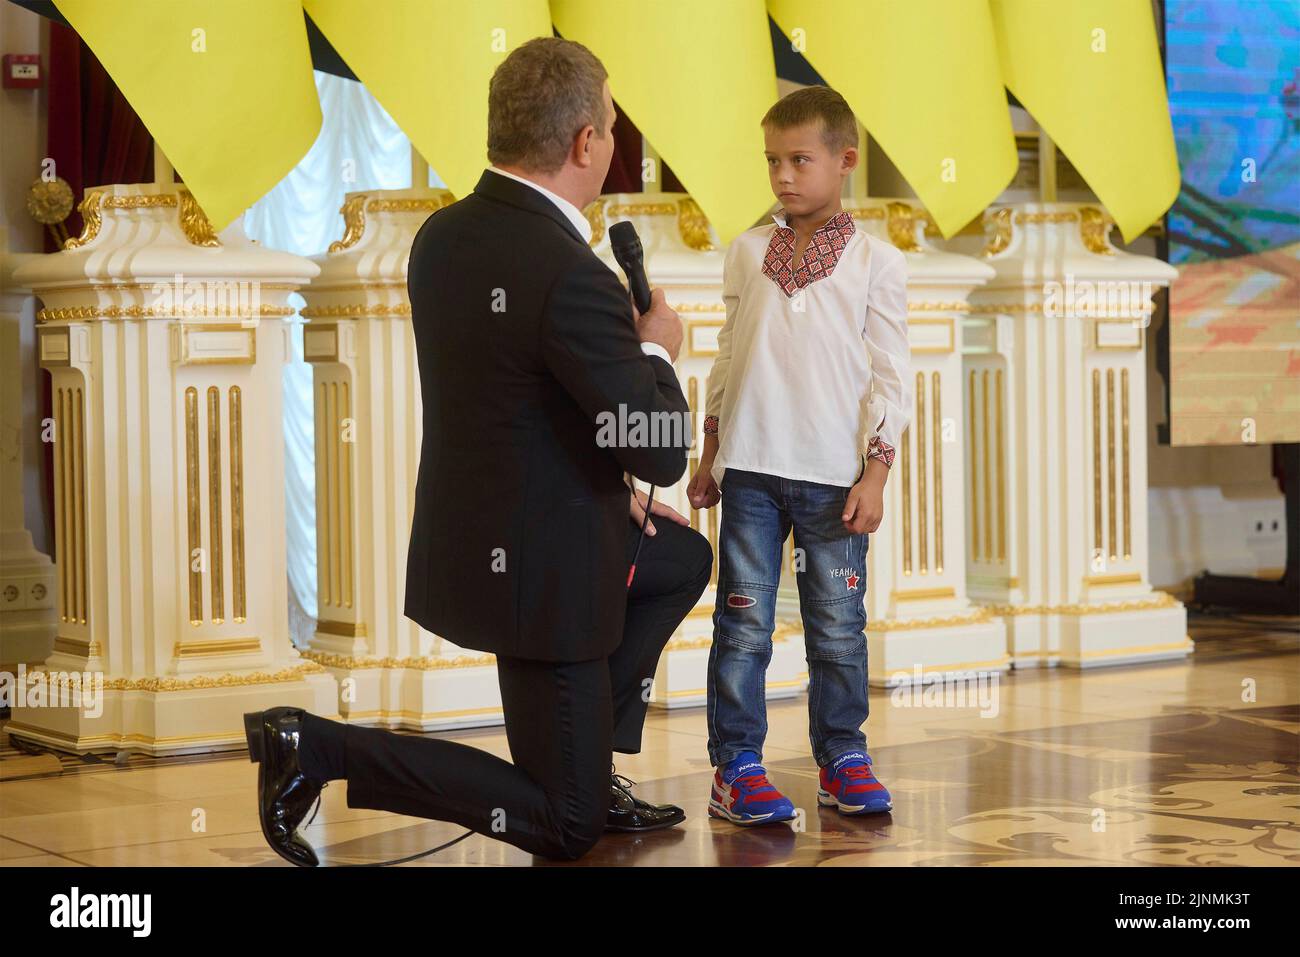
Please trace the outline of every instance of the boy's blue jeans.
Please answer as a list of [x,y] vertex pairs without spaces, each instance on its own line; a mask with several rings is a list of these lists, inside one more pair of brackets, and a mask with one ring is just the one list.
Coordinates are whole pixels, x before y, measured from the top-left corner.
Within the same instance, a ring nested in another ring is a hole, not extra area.
[[707,681],[708,751],[713,766],[722,766],[746,750],[761,756],[767,731],[765,676],[772,655],[776,600],[785,540],[793,527],[794,558],[809,672],[809,729],[813,755],[823,767],[845,752],[866,749],[863,727],[868,715],[865,576],[868,535],[846,533],[841,518],[849,488],[727,468],[723,477],[717,599]]

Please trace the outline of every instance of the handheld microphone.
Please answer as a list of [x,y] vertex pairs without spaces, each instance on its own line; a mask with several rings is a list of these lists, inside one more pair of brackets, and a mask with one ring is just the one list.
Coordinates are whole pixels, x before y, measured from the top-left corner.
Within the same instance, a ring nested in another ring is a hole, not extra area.
[[[614,257],[626,275],[633,300],[639,313],[643,314],[650,309],[651,293],[644,267],[644,254],[638,235],[633,224],[628,221],[621,221],[610,225],[609,232],[611,247]],[[649,518],[655,491],[653,484],[649,490],[636,546],[627,579],[627,588],[631,586]]]
[[643,314],[650,308],[651,294],[649,284],[645,273],[643,249],[633,223],[626,221],[620,221],[610,226],[609,231],[611,247],[614,257],[624,272],[638,312]]

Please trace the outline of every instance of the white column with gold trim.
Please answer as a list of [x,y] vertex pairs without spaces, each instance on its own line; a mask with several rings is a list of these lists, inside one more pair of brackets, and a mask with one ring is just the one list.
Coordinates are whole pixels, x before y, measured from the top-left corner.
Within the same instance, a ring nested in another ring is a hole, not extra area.
[[[716,552],[721,506],[706,510],[691,509],[685,488],[698,465],[708,375],[717,351],[717,335],[726,317],[721,295],[724,254],[718,238],[695,201],[683,193],[604,194],[585,211],[593,227],[592,247],[622,280],[623,274],[613,257],[608,237],[608,225],[621,220],[633,222],[643,246],[646,270],[652,287],[663,287],[668,303],[680,314],[686,333],[675,368],[693,414],[695,444],[685,476],[674,487],[656,490],[656,497],[690,519],[691,526],[706,536]],[[660,659],[650,703],[669,708],[703,705],[706,697],[707,664],[712,640],[712,618],[716,593],[717,567],[715,560],[712,580],[699,602],[673,636]],[[807,687],[807,669],[799,633],[798,606],[792,575],[786,573],[779,591],[773,655],[767,674],[767,698],[794,697]]]
[[41,426],[24,422],[24,390],[30,386],[24,381],[36,373],[27,365],[30,330],[23,325],[31,322],[32,302],[30,292],[13,282],[12,271],[36,257],[31,254],[9,254],[5,228],[0,226],[0,437],[0,667],[16,675],[18,665],[39,664],[50,654],[57,631],[56,590],[56,569],[49,556],[37,550],[25,523],[23,463],[25,446],[31,441],[26,429]]
[[304,354],[314,371],[318,601],[318,627],[304,656],[326,667],[340,682],[339,712],[349,723],[428,730],[499,724],[502,716],[494,656],[465,650],[421,628],[403,614],[410,527],[421,447],[421,391],[406,281],[409,252],[416,233],[428,216],[454,199],[447,190],[426,188],[349,193],[344,202],[345,234],[319,257],[320,275],[305,292]]
[[969,295],[992,277],[992,269],[975,259],[936,248],[930,240],[934,227],[920,208],[903,200],[864,199],[847,206],[861,228],[896,245],[907,256],[909,327],[914,400],[911,422],[896,455],[886,487],[885,516],[880,529],[870,537],[867,558],[867,624],[870,684],[883,686],[1008,670],[1004,626],[967,597],[964,537],[963,465],[967,435],[962,427],[963,397],[961,390],[962,325]]
[[[1033,203],[996,207],[986,212],[983,256],[997,276],[972,296],[972,311],[965,321],[965,390],[971,449],[967,467],[969,588],[972,595],[1007,623],[1008,652],[1015,667],[1062,664],[1080,668],[1183,657],[1190,652],[1185,608],[1166,593],[1153,591],[1148,576],[1145,338],[1153,292],[1176,278],[1176,269],[1155,259],[1123,253],[1109,242],[1110,218],[1097,204]],[[949,247],[972,251],[971,241],[958,238]]]
[[281,400],[290,294],[314,276],[317,267],[301,257],[262,248],[245,237],[238,221],[217,236],[183,185],[98,186],[82,202],[85,231],[58,253],[35,258],[15,275],[44,302],[38,314],[39,360],[52,379],[59,631],[44,672],[97,676],[103,681],[102,708],[15,706],[9,734],[69,751],[132,750],[163,754],[243,746],[242,713],[275,705],[296,705],[333,715],[336,685],[320,666],[299,658],[288,637]]

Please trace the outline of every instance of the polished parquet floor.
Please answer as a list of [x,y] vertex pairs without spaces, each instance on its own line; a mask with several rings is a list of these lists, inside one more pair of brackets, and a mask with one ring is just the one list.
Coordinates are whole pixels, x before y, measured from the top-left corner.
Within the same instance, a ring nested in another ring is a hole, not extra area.
[[[705,816],[711,773],[706,757],[703,709],[650,713],[642,754],[622,758],[617,770],[639,782],[637,792],[649,800],[677,802],[689,813],[684,826],[643,836],[609,835],[578,865],[986,865],[991,866],[1300,865],[1300,638],[1291,619],[1271,627],[1229,622],[1193,624],[1196,653],[1184,662],[1090,671],[1032,670],[1013,673],[999,681],[997,715],[981,715],[978,708],[902,707],[884,690],[873,690],[866,735],[879,777],[895,795],[893,813],[853,819],[816,806],[816,766],[808,752],[806,697],[770,704],[766,763],[772,778],[806,813],[799,824],[744,830]],[[287,866],[262,842],[255,811],[256,769],[242,752],[158,760],[135,756],[122,766],[96,759],[21,754],[0,737],[0,866]],[[346,806],[344,781],[328,786],[308,835],[326,864],[355,864],[415,854],[464,833],[453,825]],[[434,856],[404,866],[548,864],[504,844],[475,835]],[[447,735],[509,758],[503,733],[487,729]]]

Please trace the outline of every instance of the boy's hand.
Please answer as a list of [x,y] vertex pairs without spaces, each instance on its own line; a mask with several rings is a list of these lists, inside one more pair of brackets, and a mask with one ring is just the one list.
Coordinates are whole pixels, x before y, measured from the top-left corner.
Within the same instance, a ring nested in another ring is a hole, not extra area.
[[693,508],[700,509],[707,509],[717,504],[720,499],[720,491],[711,474],[712,462],[705,462],[698,467],[687,488],[688,498]]
[[889,468],[877,459],[871,458],[868,462],[863,476],[850,490],[842,516],[844,527],[850,534],[875,533],[883,519],[883,491]]

